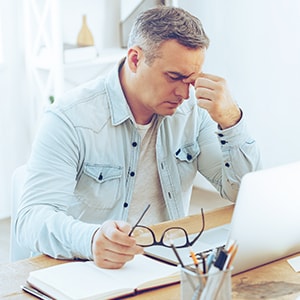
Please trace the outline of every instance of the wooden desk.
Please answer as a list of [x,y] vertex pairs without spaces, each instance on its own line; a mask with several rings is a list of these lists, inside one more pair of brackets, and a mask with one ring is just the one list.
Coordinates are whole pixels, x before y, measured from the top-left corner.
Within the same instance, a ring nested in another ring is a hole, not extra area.
[[[300,274],[291,269],[285,258],[277,261],[234,276],[232,278],[232,298],[235,300],[258,299],[295,300],[300,294]],[[25,283],[30,271],[66,262],[53,259],[43,255],[37,257],[8,264],[2,264],[0,267],[0,299],[37,299],[25,293],[20,289],[20,285]],[[138,300],[171,299],[180,299],[180,284],[174,285],[145,292],[130,298]],[[229,206],[224,208],[205,213],[206,229],[230,222],[233,210],[233,206]],[[176,224],[184,227],[190,232],[197,232],[199,229],[199,215],[195,215],[176,221]],[[171,225],[175,225],[171,220],[163,223],[151,226],[158,234]]]

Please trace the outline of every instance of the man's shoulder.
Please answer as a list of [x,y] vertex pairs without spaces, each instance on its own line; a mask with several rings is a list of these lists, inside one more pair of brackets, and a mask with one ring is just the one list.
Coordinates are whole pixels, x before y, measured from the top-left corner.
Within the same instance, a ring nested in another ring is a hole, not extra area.
[[104,78],[98,78],[88,82],[73,89],[68,91],[60,98],[52,104],[53,108],[49,108],[56,113],[64,118],[66,118],[73,123],[74,126],[81,127],[99,127],[99,123],[103,118],[105,113],[108,109],[107,98],[107,93],[105,89]]
[[98,100],[102,100],[102,96],[106,95],[105,89],[104,78],[97,78],[92,80],[67,91],[63,96],[59,98],[57,102],[57,106],[62,110],[66,111],[76,106],[79,106],[86,103],[92,103]]

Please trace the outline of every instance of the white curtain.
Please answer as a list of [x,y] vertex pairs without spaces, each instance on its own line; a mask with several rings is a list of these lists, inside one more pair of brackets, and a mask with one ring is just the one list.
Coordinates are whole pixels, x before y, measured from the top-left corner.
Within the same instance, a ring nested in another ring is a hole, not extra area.
[[[26,74],[25,66],[24,19],[24,5],[29,5],[26,0],[0,0],[0,13],[3,33],[2,34],[3,38],[4,64],[0,66],[0,139],[1,143],[0,152],[0,219],[10,215],[11,200],[11,178],[15,169],[26,162],[30,154],[32,144],[44,106],[42,99],[38,99],[34,95],[30,79]],[[89,2],[68,0],[58,0],[63,13],[63,34],[64,42],[74,43],[78,32],[81,26],[82,14],[87,13],[89,16],[89,22],[94,34],[96,45],[100,49],[104,47],[116,47],[119,42],[118,30],[119,22],[119,15],[120,4],[119,0],[87,0]],[[69,76],[73,86],[81,82],[66,72],[65,79]],[[82,77],[82,72],[76,71],[74,75],[78,74]],[[86,70],[87,75],[91,74],[90,70]],[[98,73],[102,72],[101,67],[99,67]],[[66,88],[68,88],[68,82],[65,82]],[[46,2],[41,0],[40,5]],[[101,66],[105,69],[106,66]]]
[[1,166],[0,167],[0,219],[10,215],[10,209],[11,201],[10,197],[11,179],[12,174],[15,168],[20,165],[25,163],[29,155],[33,132],[31,117],[32,105],[26,91],[26,83],[24,63],[24,56],[22,34],[22,0],[0,0],[3,45],[1,44],[4,54],[4,63],[0,67],[0,138],[1,142],[0,153]]

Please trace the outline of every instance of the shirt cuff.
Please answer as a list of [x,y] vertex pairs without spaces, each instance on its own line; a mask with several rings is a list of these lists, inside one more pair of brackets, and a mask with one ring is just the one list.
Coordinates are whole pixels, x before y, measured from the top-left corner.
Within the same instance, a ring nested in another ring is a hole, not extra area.
[[76,251],[78,253],[80,253],[81,258],[91,260],[93,260],[92,245],[93,238],[95,234],[95,232],[102,226],[99,224],[93,224],[81,223],[77,225],[80,227],[80,231],[78,231],[79,234],[77,235],[75,243]]
[[227,147],[238,146],[246,142],[250,142],[253,140],[250,136],[248,132],[245,120],[243,116],[243,114],[239,122],[233,126],[229,128],[222,130],[218,125],[218,131],[217,129],[216,134],[222,147],[227,148]]

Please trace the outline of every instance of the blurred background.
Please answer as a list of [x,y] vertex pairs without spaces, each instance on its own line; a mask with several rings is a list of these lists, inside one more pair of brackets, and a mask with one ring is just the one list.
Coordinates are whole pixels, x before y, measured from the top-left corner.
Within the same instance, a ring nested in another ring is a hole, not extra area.
[[[0,136],[1,140],[0,155],[1,162],[0,173],[0,219],[9,217],[11,202],[11,176],[17,167],[26,163],[30,153],[32,142],[42,114],[45,107],[67,90],[85,81],[106,73],[126,52],[124,45],[131,22],[137,11],[162,1],[119,0],[0,0]],[[178,0],[176,1],[163,1],[167,5],[181,6],[200,18],[211,42],[203,72],[216,74],[227,79],[230,90],[243,110],[251,133],[260,145],[265,168],[300,160],[300,143],[297,139],[299,129],[300,99],[299,91],[300,83],[300,1],[296,0]],[[77,44],[78,34],[85,25],[93,36],[94,44],[78,50]],[[195,184],[210,189],[206,182],[200,179]],[[74,50],[67,50],[67,45],[71,45]],[[85,14],[86,24],[82,21]]]

